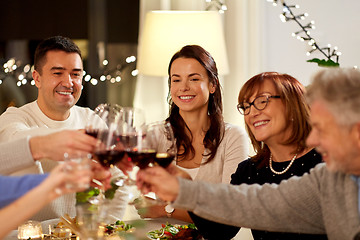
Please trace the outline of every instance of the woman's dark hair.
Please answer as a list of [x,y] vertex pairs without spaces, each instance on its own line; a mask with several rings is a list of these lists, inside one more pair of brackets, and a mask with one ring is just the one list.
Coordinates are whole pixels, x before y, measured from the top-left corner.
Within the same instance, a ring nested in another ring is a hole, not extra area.
[[66,37],[59,36],[55,36],[46,39],[39,43],[39,44],[36,49],[34,59],[34,69],[40,73],[41,75],[42,70],[42,66],[44,65],[46,58],[46,53],[49,51],[63,51],[69,53],[78,53],[81,59],[81,52],[78,46],[70,39]]
[[[275,72],[264,72],[253,77],[244,84],[239,93],[238,99],[238,103],[249,102],[251,96],[261,89],[261,87],[267,79],[274,84],[277,93],[276,94],[280,96],[281,100],[285,106],[286,123],[291,129],[291,136],[282,143],[285,145],[292,145],[294,144],[298,146],[295,152],[302,152],[306,147],[305,141],[311,130],[311,126],[309,120],[310,114],[310,110],[305,98],[305,88],[297,79],[287,74],[283,74]],[[255,136],[252,133],[246,124],[246,128],[256,154],[252,158],[253,161],[263,161],[263,163],[259,164],[260,167],[268,164],[268,160],[270,156],[270,150],[264,143],[263,147],[261,142],[256,140]]]
[[[224,128],[222,112],[222,103],[221,88],[218,77],[218,73],[215,61],[207,51],[198,45],[186,45],[179,51],[174,54],[169,63],[168,72],[169,77],[168,82],[169,89],[168,100],[170,107],[168,121],[171,123],[174,133],[176,139],[177,149],[182,148],[184,151],[177,155],[180,161],[188,156],[192,159],[195,155],[195,150],[192,144],[192,134],[188,126],[180,115],[178,106],[172,101],[170,92],[171,84],[170,70],[173,62],[179,58],[191,58],[197,60],[206,70],[210,82],[215,88],[214,93],[210,94],[208,104],[208,112],[210,120],[210,126],[205,135],[203,142],[205,148],[209,149],[209,153],[205,156],[209,156],[206,163],[210,162],[214,157],[224,134]],[[186,133],[186,129],[190,132],[190,137]]]

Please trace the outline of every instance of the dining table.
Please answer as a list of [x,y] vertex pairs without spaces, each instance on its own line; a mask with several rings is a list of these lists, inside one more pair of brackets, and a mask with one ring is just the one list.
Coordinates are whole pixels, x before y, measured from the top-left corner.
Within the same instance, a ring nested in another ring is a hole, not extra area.
[[[138,220],[140,219],[134,220],[126,221],[126,223],[132,223],[136,220],[136,226],[141,225],[141,227],[137,227],[135,231],[131,234],[138,240],[150,240],[147,236],[148,232],[156,229],[160,229],[162,226],[162,224],[166,224],[167,222],[174,225],[174,224],[185,225],[189,223],[178,220],[169,218],[158,218],[156,219],[148,219]],[[242,228],[234,239],[235,240],[239,239],[244,240],[253,240],[251,233],[249,229]],[[61,219],[49,219],[51,220],[42,221],[41,223],[44,233],[48,233],[49,225],[53,225],[58,223]],[[17,230],[13,230],[10,234],[5,237],[4,240],[18,240],[17,235]]]
[[[147,240],[152,239],[147,236],[147,232],[162,228],[162,225],[168,223],[174,225],[176,224],[181,225],[187,225],[190,223],[179,220],[172,218],[165,217],[159,218],[149,218],[141,219],[137,212],[137,211],[133,205],[128,205],[125,212],[123,219],[122,219],[125,223],[135,225],[135,230],[130,234],[135,237],[131,239],[142,240]],[[250,229],[245,228],[241,228],[240,232],[232,240],[253,240],[253,238]],[[49,226],[54,226],[61,220],[58,218],[55,219],[51,219],[47,220],[41,222],[42,229],[44,234],[49,234]],[[5,237],[4,240],[18,240],[17,236],[18,234],[17,230],[13,230],[10,234]]]
[[[137,239],[148,239],[147,234],[148,232],[154,230],[159,229],[163,226],[161,225],[164,224],[169,223],[173,225],[177,224],[182,225],[187,225],[188,223],[186,222],[170,218],[159,218],[155,219],[137,219],[125,221],[125,223],[135,225],[135,230],[130,234],[132,235]],[[42,221],[41,224],[43,231],[44,235],[49,233],[49,226],[53,226],[60,222],[60,218],[55,218],[57,219],[53,219]],[[10,234],[5,237],[4,240],[17,240],[18,238],[18,232],[17,230],[13,230]]]

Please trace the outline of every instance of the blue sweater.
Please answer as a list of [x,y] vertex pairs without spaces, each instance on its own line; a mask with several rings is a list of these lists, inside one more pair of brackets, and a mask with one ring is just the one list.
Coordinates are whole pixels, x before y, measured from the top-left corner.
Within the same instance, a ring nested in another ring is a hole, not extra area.
[[39,185],[48,175],[49,174],[45,174],[39,175],[40,174],[35,174],[33,175],[28,175],[16,177],[14,176],[1,176],[0,174],[0,208],[2,208],[14,201],[22,196],[30,190]]

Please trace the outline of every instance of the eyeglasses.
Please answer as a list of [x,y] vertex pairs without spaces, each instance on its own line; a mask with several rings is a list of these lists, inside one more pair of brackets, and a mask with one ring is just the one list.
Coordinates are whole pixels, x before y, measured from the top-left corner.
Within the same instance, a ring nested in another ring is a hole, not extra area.
[[252,104],[257,110],[261,110],[265,109],[268,103],[270,98],[280,98],[279,94],[274,96],[259,96],[249,103],[250,102],[244,102],[237,105],[237,108],[241,115],[248,115],[250,112]]

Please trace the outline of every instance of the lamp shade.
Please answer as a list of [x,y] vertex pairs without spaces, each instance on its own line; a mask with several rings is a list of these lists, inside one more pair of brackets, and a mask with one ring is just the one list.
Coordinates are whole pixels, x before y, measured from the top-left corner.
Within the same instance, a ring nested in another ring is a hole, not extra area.
[[202,47],[210,53],[216,62],[219,74],[224,75],[229,72],[224,35],[220,14],[215,11],[151,11],[146,14],[143,30],[139,43],[137,66],[139,74],[151,76],[167,76],[167,70],[171,57],[185,45],[198,45]]

